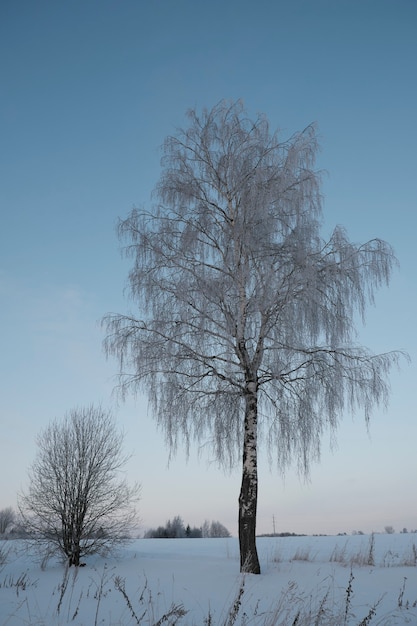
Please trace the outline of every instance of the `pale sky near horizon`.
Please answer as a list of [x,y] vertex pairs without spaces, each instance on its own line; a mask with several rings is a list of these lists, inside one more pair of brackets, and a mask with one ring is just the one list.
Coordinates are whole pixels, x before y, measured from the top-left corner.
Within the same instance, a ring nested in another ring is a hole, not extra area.
[[128,465],[128,477],[143,484],[140,511],[143,527],[158,526],[178,514],[192,526],[218,519],[236,535],[240,467],[228,475],[217,469],[214,461],[194,450],[187,465],[182,450],[169,465],[163,434],[157,431],[142,396],[119,404],[112,393],[118,363],[104,358],[99,320],[108,312],[125,312],[131,306],[124,294],[130,262],[121,259],[115,226],[118,217],[125,217],[133,206],[151,206],[150,194],[160,175],[160,147],[165,137],[184,125],[187,108],[211,107],[223,98],[242,98],[251,117],[262,111],[286,137],[315,121],[319,127],[321,146],[317,167],[328,171],[323,180],[324,233],[342,223],[355,243],[377,237],[390,241],[401,263],[388,289],[381,290],[363,328],[359,327],[359,341],[376,352],[398,349],[408,351],[413,361],[391,375],[392,395],[387,411],[374,411],[368,436],[362,415],[345,415],[337,437],[338,446],[330,452],[328,438],[323,440],[322,463],[312,467],[310,483],[301,483],[292,467],[284,480],[274,468],[270,471],[264,449],[260,454],[258,533],[280,531],[321,533],[381,530],[387,525],[417,529],[417,509],[414,498],[417,463],[416,337],[417,301],[416,209],[417,3],[413,0],[256,0],[142,0],[4,1],[0,2],[0,300],[0,508],[16,505],[16,493],[26,485],[27,469],[36,454],[35,436],[53,419],[75,407],[95,403],[112,408],[126,435],[126,451],[134,453]]

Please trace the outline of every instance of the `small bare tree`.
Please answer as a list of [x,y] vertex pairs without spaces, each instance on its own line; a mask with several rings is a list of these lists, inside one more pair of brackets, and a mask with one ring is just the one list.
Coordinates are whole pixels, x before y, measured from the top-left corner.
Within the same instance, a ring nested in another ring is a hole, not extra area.
[[156,189],[156,207],[150,211],[133,210],[119,225],[119,237],[127,242],[126,253],[135,260],[129,278],[132,298],[139,310],[129,315],[108,315],[104,321],[107,329],[106,352],[119,358],[122,393],[133,387],[146,391],[157,421],[165,430],[168,444],[174,452],[182,435],[186,445],[210,437],[219,463],[234,463],[238,451],[243,463],[239,508],[240,570],[260,573],[255,538],[258,481],[257,472],[258,437],[277,450],[277,462],[282,469],[296,458],[302,471],[307,473],[310,461],[319,459],[320,439],[326,428],[336,429],[339,418],[347,408],[363,408],[366,421],[374,405],[386,402],[388,394],[387,373],[398,358],[398,353],[375,355],[355,344],[354,314],[364,315],[367,302],[373,302],[375,289],[388,282],[395,259],[391,246],[377,238],[359,246],[350,242],[342,228],[336,228],[327,242],[320,235],[321,203],[319,174],[313,169],[318,144],[314,125],[284,141],[277,132],[271,133],[266,118],[248,119],[240,102],[223,102],[199,115],[193,110],[189,112],[190,127],[165,140],[161,177]]
[[127,460],[122,451],[123,435],[117,431],[111,413],[91,406],[87,408],[73,410],[61,421],[53,421],[38,437],[38,454],[29,472],[30,482],[28,491],[19,497],[19,506],[27,528],[47,553],[58,552],[66,556],[69,565],[79,566],[81,557],[88,554],[105,553],[126,539],[135,519],[134,503],[138,496],[139,489],[137,485],[130,487],[120,474]]
[[210,527],[209,533],[209,537],[214,538],[222,538],[229,537],[231,536],[229,531],[228,530],[223,524],[218,521],[212,521]]
[[14,523],[15,519],[15,512],[12,507],[7,507],[7,508],[0,510],[0,535],[6,533],[7,529]]

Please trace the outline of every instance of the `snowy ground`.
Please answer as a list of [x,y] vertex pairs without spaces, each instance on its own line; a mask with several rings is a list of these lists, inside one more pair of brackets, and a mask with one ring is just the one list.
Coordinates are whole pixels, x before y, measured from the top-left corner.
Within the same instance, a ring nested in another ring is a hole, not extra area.
[[[417,534],[379,535],[373,536],[258,538],[258,548],[262,570],[261,576],[239,576],[238,539],[137,539],[111,558],[89,557],[84,568],[66,570],[59,562],[52,560],[42,564],[27,553],[24,541],[0,541],[0,554],[7,554],[6,562],[0,565],[0,626],[74,624],[87,626],[140,624],[146,625],[179,624],[184,626],[253,625],[318,625],[335,626],[339,625],[417,624]],[[180,606],[188,613],[181,618]]]

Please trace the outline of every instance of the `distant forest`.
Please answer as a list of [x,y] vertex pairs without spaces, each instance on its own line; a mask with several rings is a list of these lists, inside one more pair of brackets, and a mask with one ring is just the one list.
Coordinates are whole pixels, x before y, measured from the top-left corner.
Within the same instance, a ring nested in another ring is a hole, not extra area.
[[190,527],[190,525],[185,526],[184,522],[180,516],[176,516],[172,520],[168,520],[164,526],[160,526],[155,529],[150,529],[145,533],[144,538],[212,538],[231,537],[230,533],[226,527],[218,521],[213,521],[210,523],[207,519],[201,527]]

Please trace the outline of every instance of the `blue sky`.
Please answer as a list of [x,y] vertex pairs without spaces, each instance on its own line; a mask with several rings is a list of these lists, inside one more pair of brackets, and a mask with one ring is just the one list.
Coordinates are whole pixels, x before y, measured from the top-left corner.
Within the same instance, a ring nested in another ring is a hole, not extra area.
[[388,289],[381,291],[358,340],[376,352],[404,348],[413,360],[392,375],[392,397],[387,412],[375,411],[368,435],[361,415],[345,415],[334,451],[324,439],[321,464],[313,467],[309,484],[300,483],[294,468],[284,478],[269,468],[265,453],[261,450],[258,532],[271,532],[274,515],[276,530],[315,533],[383,530],[384,526],[417,528],[415,489],[417,425],[416,374],[417,265],[416,246],[417,44],[417,5],[414,0],[257,0],[152,0],[73,0],[69,2],[4,0],[0,4],[0,213],[0,395],[0,508],[16,504],[16,493],[26,485],[26,471],[36,452],[36,435],[50,420],[75,407],[94,402],[113,409],[126,435],[126,450],[133,453],[127,476],[142,483],[140,511],[144,527],[155,526],[178,514],[193,526],[217,518],[236,534],[239,469],[225,476],[212,460],[194,450],[187,465],[181,451],[168,468],[163,433],[157,432],[142,396],[120,405],[112,394],[118,364],[104,359],[99,321],[106,312],[124,312],[130,306],[124,294],[129,263],[120,256],[114,225],[135,206],[150,206],[150,195],[159,175],[160,147],[165,137],[183,124],[189,107],[211,107],[223,98],[242,98],[250,115],[263,112],[286,137],[316,120],[322,141],[317,167],[328,171],[323,180],[325,234],[340,222],[356,243],[378,236],[391,242],[402,265]]

